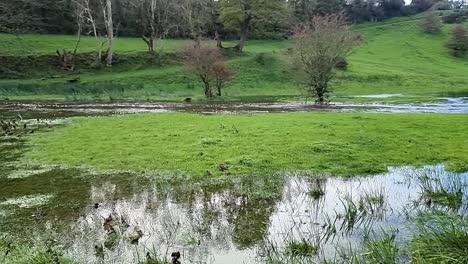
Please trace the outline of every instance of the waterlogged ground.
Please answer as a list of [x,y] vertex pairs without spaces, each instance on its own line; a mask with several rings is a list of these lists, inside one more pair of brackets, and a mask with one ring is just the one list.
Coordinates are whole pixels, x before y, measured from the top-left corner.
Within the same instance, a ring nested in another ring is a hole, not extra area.
[[188,112],[212,114],[229,114],[293,112],[311,112],[318,111],[341,112],[375,112],[379,113],[383,112],[394,113],[451,113],[455,114],[468,113],[468,97],[442,97],[433,102],[412,103],[404,102],[378,102],[378,98],[391,98],[393,95],[369,95],[355,98],[369,98],[376,101],[374,102],[349,103],[343,102],[336,102],[324,107],[318,107],[312,102],[282,102],[260,103],[211,103],[207,104],[193,103],[169,103],[165,102],[155,103],[142,102],[124,103],[34,103],[4,102],[0,103],[0,111],[13,111],[19,113],[26,112],[45,113],[49,113],[65,115],[72,115],[121,114],[151,112]]
[[[418,213],[431,209],[455,212],[466,216],[468,209],[468,174],[447,173],[442,166],[428,166],[417,169],[408,167],[390,168],[388,173],[371,177],[347,179],[333,178],[324,178],[320,175],[300,173],[273,176],[254,180],[247,178],[214,182],[194,183],[182,180],[176,181],[155,180],[159,177],[150,173],[142,175],[99,173],[93,171],[52,168],[48,170],[24,171],[23,177],[18,177],[19,172],[15,171],[3,176],[0,199],[1,231],[10,239],[14,238],[28,240],[32,235],[39,241],[58,240],[65,244],[65,253],[83,263],[98,263],[103,259],[107,263],[134,263],[145,259],[146,254],[165,256],[174,251],[181,251],[184,263],[260,263],[268,252],[284,252],[290,242],[308,240],[319,250],[308,260],[339,259],[338,251],[350,247],[359,247],[363,237],[369,234],[369,230],[395,232],[397,244],[404,245],[416,230],[414,219]],[[435,188],[443,188],[451,192],[463,191],[460,203],[452,204],[427,200],[423,183],[426,178],[430,180]],[[111,217],[112,232],[106,229],[105,221]]]
[[[292,257],[299,263],[317,262],[325,259],[339,261],[352,249],[360,249],[365,238],[387,235],[395,236],[395,244],[407,249],[410,238],[418,232],[415,220],[421,213],[435,210],[468,216],[468,173],[453,173],[446,171],[443,165],[433,165],[420,168],[404,167],[390,167],[388,173],[371,176],[347,179],[306,172],[287,172],[261,177],[219,177],[209,180],[195,181],[180,175],[162,174],[150,171],[139,172],[99,171],[83,167],[42,166],[20,162],[23,153],[29,150],[25,142],[26,135],[0,138],[0,240],[32,242],[39,244],[52,244],[64,254],[84,263],[136,263],[160,256],[169,258],[171,252],[181,251],[183,263],[260,263],[272,260],[291,262]],[[65,109],[60,108],[28,112],[18,108],[1,113],[10,117],[19,114],[29,123],[28,131],[54,129],[53,125],[60,125],[67,122],[66,117],[80,115],[79,111]],[[306,254],[291,253],[291,245],[302,244],[305,240],[312,249]],[[408,262],[408,254],[402,254],[398,262]]]

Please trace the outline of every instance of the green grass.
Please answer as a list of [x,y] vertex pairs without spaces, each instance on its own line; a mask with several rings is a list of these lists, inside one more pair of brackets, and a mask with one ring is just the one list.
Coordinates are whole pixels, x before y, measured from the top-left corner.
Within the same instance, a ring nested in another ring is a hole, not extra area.
[[77,264],[78,262],[72,260],[71,258],[64,256],[62,249],[55,246],[35,246],[23,244],[9,243],[5,242],[0,239],[0,263],[5,264],[53,264],[57,263],[70,264]]
[[466,217],[439,212],[441,213],[423,214],[418,217],[420,229],[419,234],[414,236],[411,241],[411,245],[412,263],[419,264],[445,264],[452,263],[457,264],[468,263],[468,221]]
[[[397,18],[377,23],[369,23],[353,26],[354,30],[363,34],[364,38],[363,43],[355,49],[349,58],[350,66],[348,70],[340,73],[334,83],[337,95],[344,96],[366,94],[396,93],[405,95],[399,99],[392,98],[382,99],[337,98],[338,101],[403,101],[407,102],[434,101],[437,95],[455,93],[464,94],[468,93],[468,59],[452,57],[445,46],[449,36],[452,25],[445,25],[442,35],[430,35],[421,32],[419,26],[419,16],[404,18]],[[153,66],[140,62],[145,47],[144,42],[137,38],[118,38],[115,42],[116,53],[134,63],[116,64],[112,69],[95,70],[88,68],[83,68],[80,73],[80,84],[73,90],[67,89],[66,80],[76,76],[54,70],[49,67],[37,67],[25,70],[20,79],[0,80],[0,96],[12,99],[38,99],[59,98],[63,100],[116,99],[129,100],[138,99],[178,101],[187,97],[203,100],[201,85],[181,66],[176,63]],[[246,55],[239,57],[230,57],[228,64],[237,72],[236,77],[229,83],[224,100],[236,100],[273,98],[291,100],[298,100],[301,94],[294,79],[294,74],[289,71],[287,49],[292,46],[292,41],[254,40],[247,42]],[[23,35],[19,37],[0,33],[0,55],[12,55],[20,57],[56,54],[55,49],[73,49],[75,36],[45,35]],[[190,41],[185,40],[163,40],[158,45],[165,54],[172,54]],[[82,42],[80,52],[92,52],[95,46],[94,39],[85,37]],[[265,53],[267,60],[262,62],[257,59],[259,53]],[[117,87],[109,90],[110,85]],[[32,91],[27,86],[35,87]],[[206,41],[213,46],[214,42]]]
[[[86,165],[101,169],[156,170],[187,173],[194,176],[215,175],[249,175],[254,174],[265,175],[286,170],[310,170],[345,176],[379,173],[387,170],[387,166],[447,163],[451,170],[466,171],[468,162],[468,142],[466,136],[468,121],[464,115],[412,114],[393,115],[389,114],[304,113],[216,116],[189,114],[169,113],[90,118],[75,118],[72,123],[49,132],[35,134],[31,139],[31,151],[26,154],[26,158],[40,162],[75,166]],[[230,169],[226,172],[219,171],[219,164],[226,164]]]
[[294,241],[290,242],[287,244],[286,249],[287,254],[293,257],[310,257],[318,254],[319,249],[319,246],[315,245],[310,242],[306,241],[308,240],[304,240],[299,242]]

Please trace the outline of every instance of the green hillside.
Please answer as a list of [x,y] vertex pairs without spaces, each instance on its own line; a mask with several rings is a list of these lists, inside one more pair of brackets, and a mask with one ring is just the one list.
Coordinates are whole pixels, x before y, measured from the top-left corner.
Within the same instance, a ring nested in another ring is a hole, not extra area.
[[[68,84],[67,80],[77,78],[76,74],[72,75],[56,70],[54,65],[42,65],[33,59],[43,56],[53,56],[56,50],[67,49],[72,50],[75,44],[75,36],[45,35],[25,35],[19,36],[0,34],[0,59],[4,60],[0,65],[4,78],[0,82],[0,96],[13,99],[113,99],[179,100],[185,97],[202,98],[202,91],[197,81],[174,59],[176,51],[191,41],[185,40],[165,40],[157,44],[162,51],[157,63],[147,63],[144,41],[137,38],[117,38],[115,46],[117,57],[123,61],[112,68],[97,70],[83,67],[80,71],[78,84]],[[446,47],[452,25],[445,25],[443,34],[431,35],[420,32],[418,17],[390,19],[384,22],[363,24],[354,26],[354,30],[363,34],[363,43],[353,51],[349,59],[349,69],[341,72],[334,84],[336,95],[342,97],[353,95],[392,93],[403,94],[405,100],[431,100],[442,94],[468,94],[468,59],[456,58],[450,55]],[[244,99],[264,100],[277,99],[297,100],[301,93],[289,69],[287,49],[291,46],[292,41],[269,41],[253,40],[248,42],[245,56],[229,56],[229,65],[238,73],[227,88],[225,100]],[[84,53],[93,51],[96,45],[94,39],[86,37],[81,40],[79,51]],[[18,72],[10,70],[7,61],[10,57],[25,61]],[[358,100],[341,98],[335,100]]]

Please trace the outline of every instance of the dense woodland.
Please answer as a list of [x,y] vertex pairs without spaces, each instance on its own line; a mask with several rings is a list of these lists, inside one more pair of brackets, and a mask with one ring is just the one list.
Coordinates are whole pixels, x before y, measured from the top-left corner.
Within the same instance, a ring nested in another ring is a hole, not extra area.
[[[412,0],[411,5],[405,5],[404,0],[276,0],[266,1],[244,0],[110,0],[114,29],[116,36],[140,36],[147,33],[148,13],[157,21],[155,30],[164,37],[181,38],[193,37],[194,28],[202,30],[204,36],[214,37],[217,33],[227,39],[236,37],[242,26],[238,18],[241,11],[248,22],[248,28],[252,30],[249,34],[254,38],[279,38],[284,37],[294,25],[317,14],[333,13],[342,11],[346,13],[349,20],[354,22],[377,21],[396,16],[410,15],[427,10],[431,8],[440,10],[453,9],[459,9],[465,5],[466,0]],[[89,3],[91,9],[95,10],[108,1],[97,0],[93,1],[73,0],[8,0],[0,2],[0,32],[58,34],[75,34],[79,28],[78,24],[80,13],[78,6]],[[97,20],[102,19],[103,11],[96,11],[94,15]],[[83,33],[92,34],[91,29],[87,28]]]

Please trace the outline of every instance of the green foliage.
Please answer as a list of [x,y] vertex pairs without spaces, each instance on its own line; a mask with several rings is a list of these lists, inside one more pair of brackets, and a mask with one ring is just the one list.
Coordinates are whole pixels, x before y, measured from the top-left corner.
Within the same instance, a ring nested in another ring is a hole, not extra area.
[[279,0],[261,1],[263,0],[220,0],[220,19],[227,30],[233,31],[237,32],[245,21],[248,20],[257,27],[261,27],[265,29],[269,27],[281,24],[287,15],[287,10],[285,1]]
[[[70,124],[46,133],[35,133],[30,142],[32,150],[26,154],[26,158],[48,163],[57,163],[75,166],[87,165],[101,169],[126,169],[138,171],[149,169],[176,172],[186,172],[191,175],[202,177],[209,171],[211,175],[267,175],[280,171],[302,169],[347,176],[385,172],[388,166],[433,164],[444,162],[453,170],[463,169],[457,165],[468,162],[468,147],[464,145],[468,123],[465,115],[439,115],[435,114],[419,115],[404,114],[400,115],[327,113],[290,113],[286,114],[210,116],[191,114],[168,113],[94,118],[79,118]],[[222,172],[218,169],[220,164],[228,165],[230,170]]]
[[294,241],[290,242],[287,244],[286,249],[287,254],[293,257],[309,257],[313,256],[317,254],[319,249],[319,246],[315,245],[310,242],[309,242],[305,240],[298,242]]
[[55,248],[50,246],[49,247],[43,246],[31,246],[23,244],[12,243],[8,243],[4,241],[0,240],[0,252],[2,252],[0,259],[1,264],[54,264],[58,263],[65,264],[75,264],[79,263],[63,255],[62,249]]

